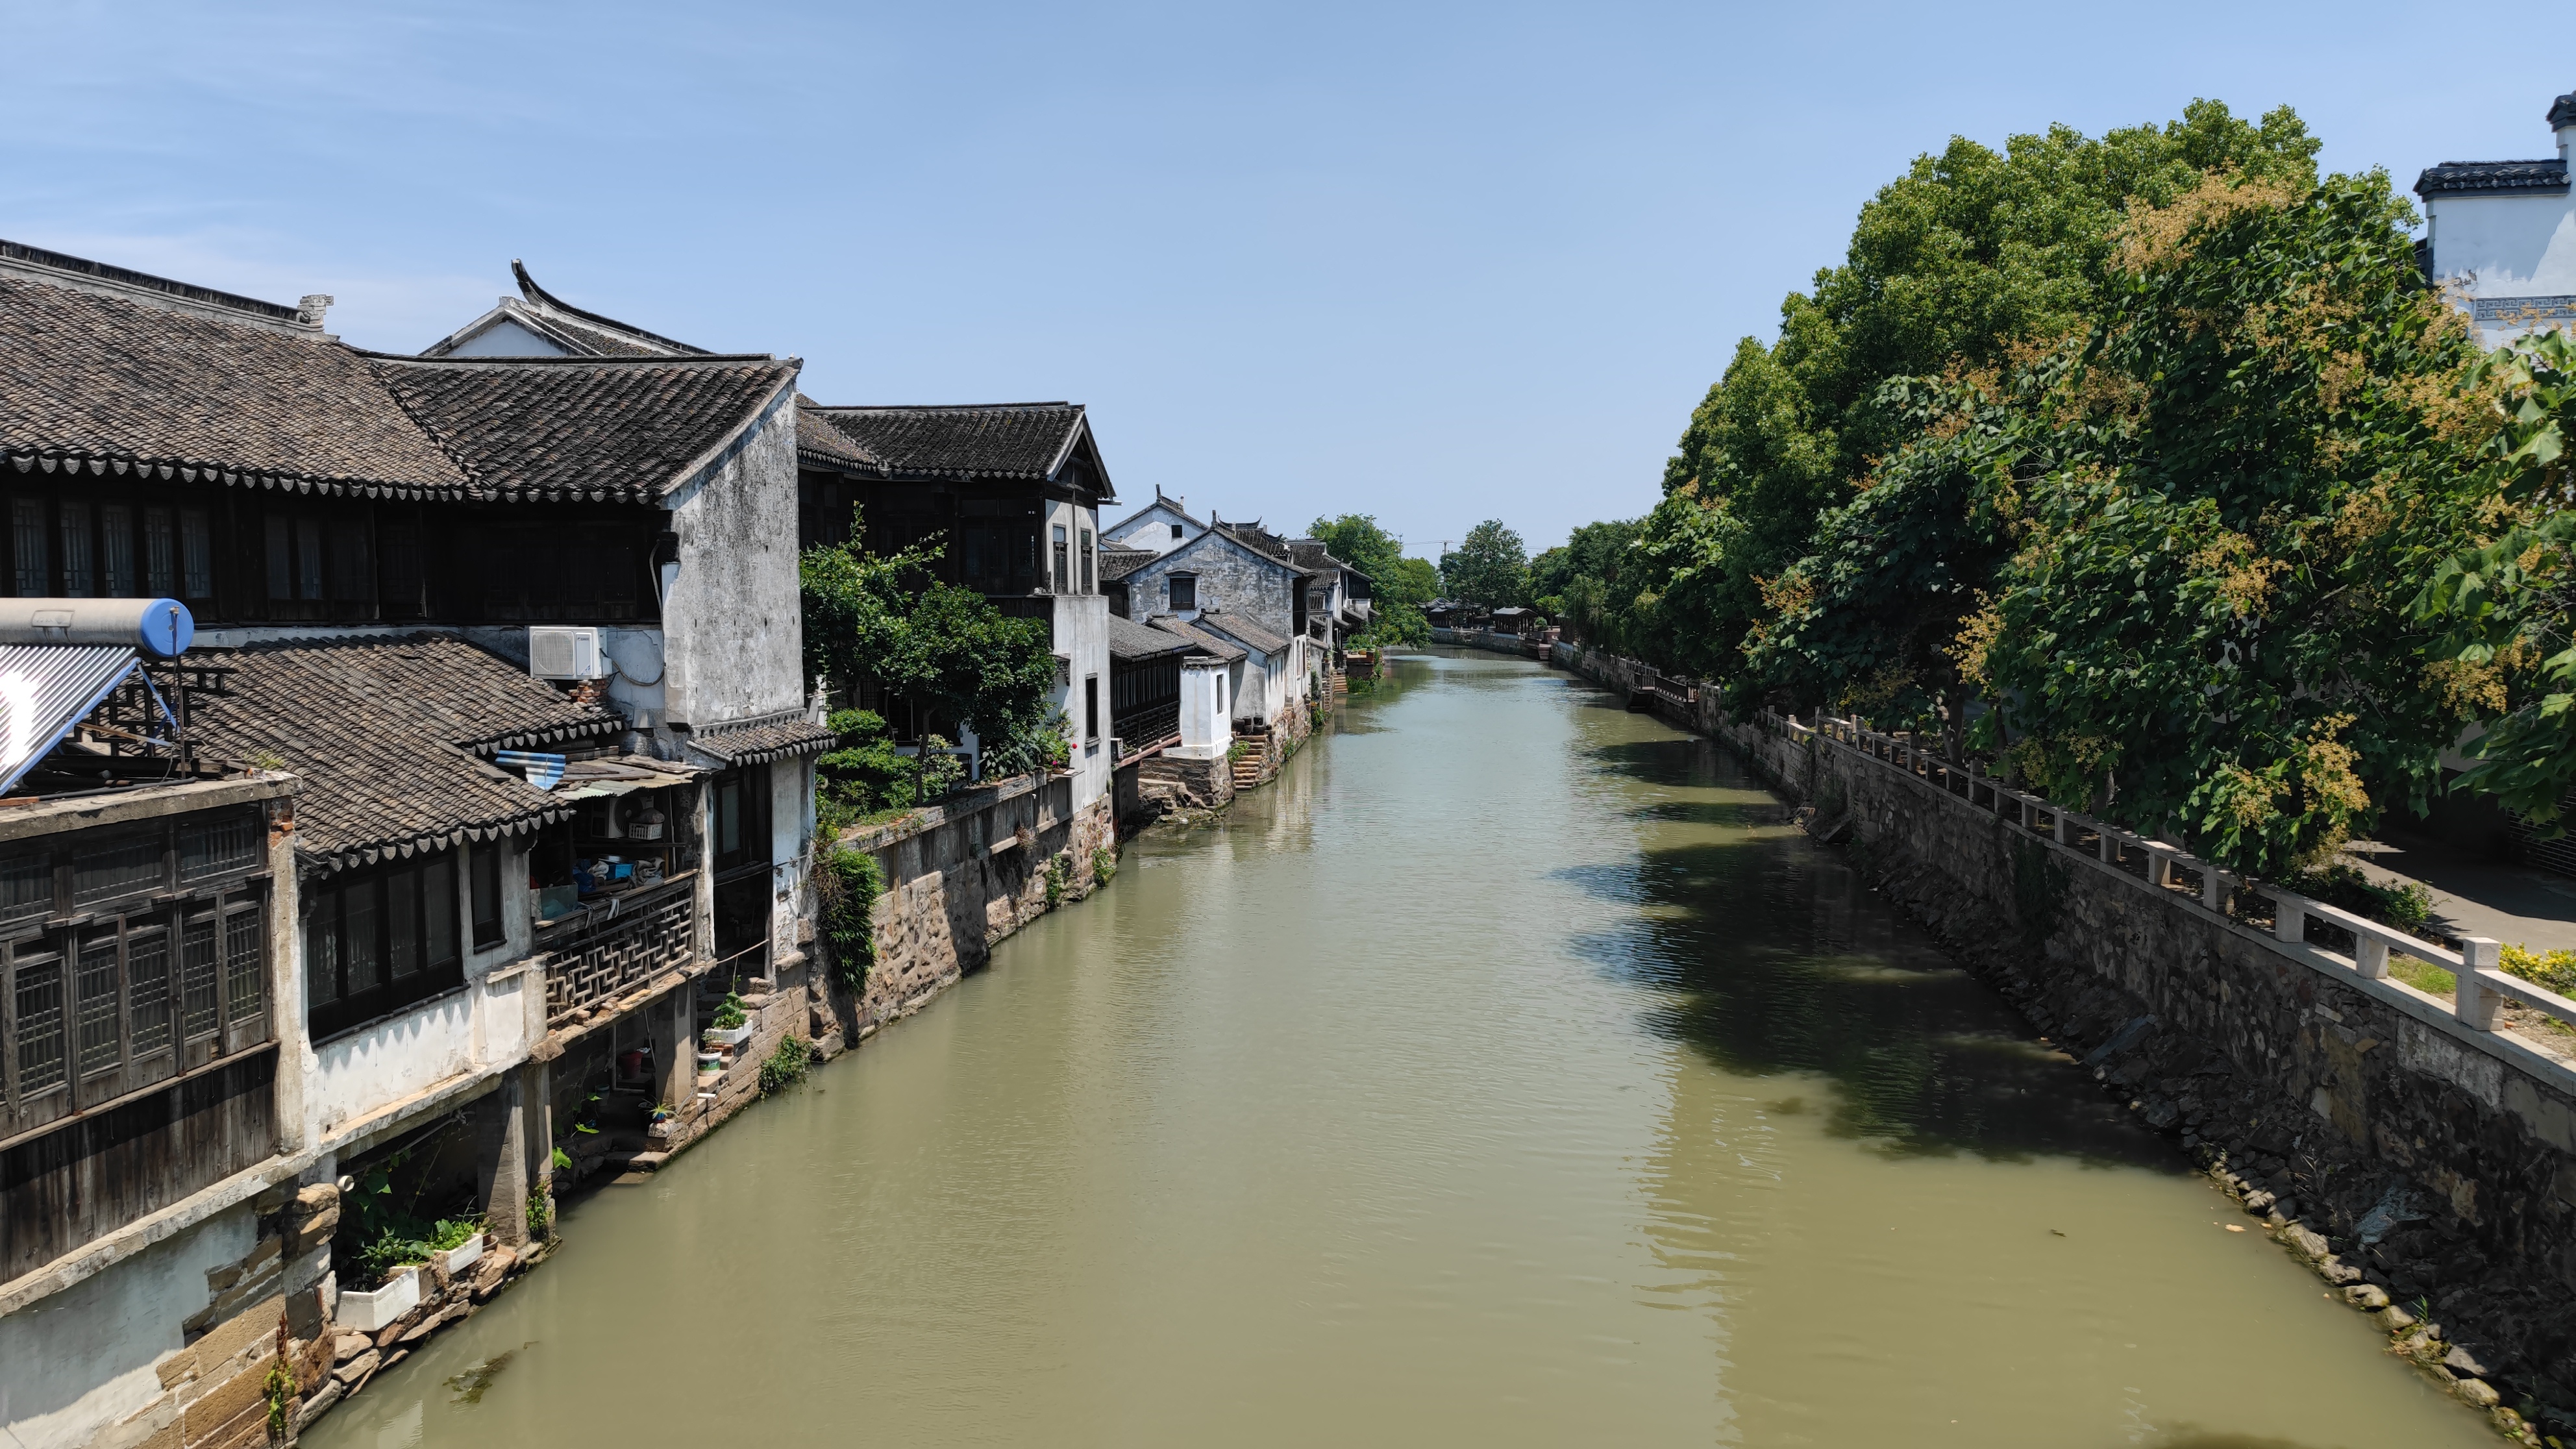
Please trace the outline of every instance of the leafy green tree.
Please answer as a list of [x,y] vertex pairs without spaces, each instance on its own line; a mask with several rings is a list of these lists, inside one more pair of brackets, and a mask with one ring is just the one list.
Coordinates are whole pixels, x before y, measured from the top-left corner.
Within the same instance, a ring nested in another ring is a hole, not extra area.
[[1973,688],[1960,669],[1953,643],[2017,538],[2019,500],[2053,455],[2053,441],[2028,403],[2046,374],[2024,371],[2003,395],[1975,383],[1892,382],[1882,391],[1881,408],[1914,417],[1921,429],[1851,501],[1820,516],[1809,554],[1788,567],[1766,596],[1770,612],[1750,632],[1738,695],[1782,695],[1865,716],[1883,727],[1942,730],[1954,749],[1962,747],[1966,700]]
[[847,687],[867,679],[925,709],[934,725],[971,727],[982,741],[988,769],[1009,774],[1036,768],[1058,750],[1057,714],[1048,698],[1056,674],[1045,622],[1006,617],[977,591],[943,583],[934,574],[938,546],[917,546],[883,557],[864,549],[865,532],[854,519],[850,543],[809,548],[799,559],[807,674]]
[[1534,606],[1549,617],[1570,626],[1577,637],[1597,643],[1605,642],[1615,610],[1633,603],[1636,588],[1631,551],[1642,529],[1642,520],[1613,520],[1582,525],[1573,531],[1565,544],[1547,550],[1531,561],[1529,586]]
[[1429,627],[1421,607],[1438,594],[1437,575],[1426,561],[1404,557],[1401,541],[1383,529],[1372,515],[1345,514],[1333,519],[1317,518],[1311,528],[1311,535],[1325,542],[1330,553],[1369,577],[1372,589],[1371,624],[1353,641],[1365,647],[1377,645],[1420,646],[1429,643]]
[[[1690,612],[1680,619],[1637,619],[1639,639],[1713,632],[1718,637],[1691,650],[1711,676],[1734,677],[1736,651],[1772,609],[1766,596],[1793,562],[1809,554],[1820,516],[1853,500],[1874,466],[1912,440],[1920,424],[1884,390],[1892,379],[2001,375],[2087,333],[2098,312],[2117,227],[2132,204],[2161,205],[2192,189],[2206,172],[2226,169],[2296,187],[2313,182],[2316,143],[2286,107],[2248,124],[2214,101],[2195,101],[2179,121],[2088,138],[2067,127],[2012,138],[2002,153],[1959,137],[1864,205],[1843,265],[1818,273],[1810,292],[1784,300],[1779,338],[1770,347],[1748,337],[1691,419],[1663,480],[1668,495],[1694,486],[1702,506],[1723,505],[1730,552],[1722,567],[1693,564]],[[1680,527],[1706,538],[1709,521],[1677,508],[1650,515],[1647,531]],[[1654,539],[1668,554],[1686,558],[1695,545],[1680,536]]]
[[2576,546],[2576,511],[2568,511],[2576,437],[2576,338],[2557,329],[2500,349],[2480,361],[2474,374],[2497,413],[2497,430],[2486,446],[2487,460],[2496,477],[2506,526],[2493,541],[2443,561],[2415,605],[2418,617],[2447,627],[2435,649],[2436,671],[2457,699],[2484,716],[2501,716],[2465,749],[2473,765],[2452,787],[2490,795],[2554,837],[2567,829],[2559,804],[2576,785]]
[[1444,593],[1459,601],[1489,608],[1521,605],[1528,592],[1528,556],[1521,536],[1498,520],[1487,520],[1472,527],[1457,550],[1444,553],[1438,566]]
[[2087,359],[2060,390],[2062,456],[2036,491],[2029,524],[1993,608],[1969,622],[1962,667],[1986,683],[1998,713],[1988,735],[2042,793],[2144,828],[2178,827],[2195,850],[2238,870],[2280,878],[2333,849],[2395,797],[2421,806],[2457,724],[2450,693],[2424,663],[2433,632],[2411,607],[2437,559],[2474,525],[2484,493],[2473,458],[2490,427],[2465,385],[2475,354],[2462,317],[2417,283],[2406,206],[2379,173],[2306,187],[2219,173],[2166,207],[2141,209],[2123,229],[2110,273],[2108,306]]

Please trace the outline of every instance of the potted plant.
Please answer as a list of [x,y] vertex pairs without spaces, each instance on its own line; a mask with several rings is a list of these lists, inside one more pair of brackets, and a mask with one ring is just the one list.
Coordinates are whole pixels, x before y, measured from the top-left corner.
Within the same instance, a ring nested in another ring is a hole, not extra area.
[[750,1022],[746,1002],[737,990],[729,993],[715,1011],[710,1028],[703,1036],[709,1046],[737,1047],[752,1035],[754,1028]]
[[666,1140],[675,1132],[677,1125],[677,1111],[671,1104],[665,1102],[655,1105],[647,1114],[647,1136],[657,1140]]

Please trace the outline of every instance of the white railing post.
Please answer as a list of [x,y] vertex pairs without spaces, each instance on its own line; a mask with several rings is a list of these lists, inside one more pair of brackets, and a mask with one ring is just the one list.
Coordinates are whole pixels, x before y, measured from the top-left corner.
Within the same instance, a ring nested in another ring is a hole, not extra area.
[[2056,808],[2052,810],[2053,834],[2056,841],[2063,845],[2071,845],[2073,841],[2073,831],[2068,813],[2062,808]]
[[2224,914],[2225,892],[2225,878],[2223,873],[2213,865],[2204,862],[2202,870],[2202,885],[2201,896],[2202,904],[2211,911]]
[[2362,938],[2357,942],[2356,969],[2358,974],[2368,979],[2385,979],[2389,974],[2390,947],[2387,942],[2372,938]]
[[2455,1014],[2462,1025],[2478,1030],[2492,1031],[2504,998],[2477,978],[2479,969],[2495,969],[2500,959],[2500,944],[2491,938],[2467,937],[2461,940],[2461,964],[2455,979]]
[[2119,847],[2116,837],[2106,825],[2098,830],[2097,839],[2097,849],[2100,860],[2107,864],[2117,865],[2119,857]]
[[2147,878],[2150,885],[2160,889],[2168,887],[2171,881],[2172,859],[2168,852],[2149,846],[2147,865]]
[[2294,944],[2303,942],[2306,917],[2305,902],[2294,896],[2275,890],[2273,894],[2275,909],[2274,937],[2277,941]]
[[2023,829],[2028,830],[2036,826],[2037,811],[2035,805],[2027,796],[2016,796],[2016,802],[2019,812],[2019,822]]

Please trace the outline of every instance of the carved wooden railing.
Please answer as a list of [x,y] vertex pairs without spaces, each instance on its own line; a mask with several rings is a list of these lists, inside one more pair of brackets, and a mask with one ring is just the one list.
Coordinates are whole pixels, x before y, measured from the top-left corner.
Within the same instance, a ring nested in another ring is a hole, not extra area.
[[616,996],[670,970],[687,968],[694,958],[694,871],[673,878],[656,890],[633,893],[585,908],[585,914],[560,918],[539,928],[540,961],[545,973],[548,1025],[555,1026],[592,1004]]

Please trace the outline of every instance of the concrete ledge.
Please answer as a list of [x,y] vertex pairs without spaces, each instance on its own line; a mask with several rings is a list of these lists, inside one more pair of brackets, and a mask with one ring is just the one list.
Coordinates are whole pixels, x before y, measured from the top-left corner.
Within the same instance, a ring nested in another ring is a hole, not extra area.
[[301,1174],[319,1158],[310,1152],[273,1158],[193,1194],[178,1203],[138,1219],[0,1287],[0,1316],[5,1316],[86,1279]]

